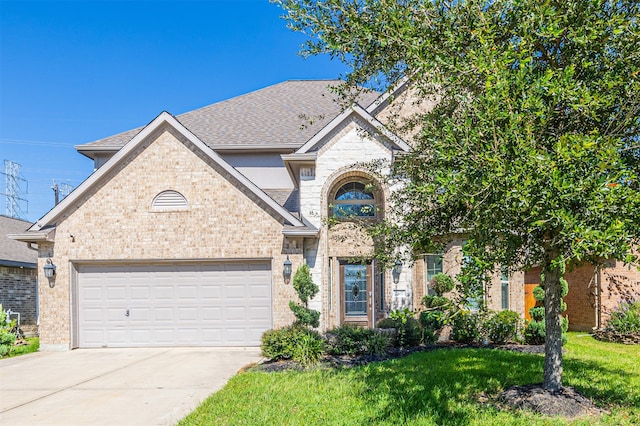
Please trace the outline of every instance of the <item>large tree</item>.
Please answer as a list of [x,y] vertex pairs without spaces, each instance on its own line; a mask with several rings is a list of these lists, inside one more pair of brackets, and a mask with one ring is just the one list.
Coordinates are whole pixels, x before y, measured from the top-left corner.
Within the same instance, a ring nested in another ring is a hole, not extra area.
[[465,248],[478,274],[490,273],[499,265],[514,270],[535,265],[541,266],[545,297],[547,339],[543,386],[550,391],[562,389],[561,282],[567,264],[613,258],[634,263],[633,249],[640,237],[640,136],[640,25],[638,0],[447,0],[279,0],[290,28],[308,35],[303,54],[328,54],[350,66],[341,93],[353,93],[353,88],[366,87],[388,90],[408,78],[417,98],[433,100],[436,106],[411,117],[405,124],[414,126],[411,153],[397,160],[391,169],[405,182],[393,196],[393,212],[400,221],[387,224],[387,248],[407,243],[414,248],[428,245],[440,237],[464,231],[468,238]]

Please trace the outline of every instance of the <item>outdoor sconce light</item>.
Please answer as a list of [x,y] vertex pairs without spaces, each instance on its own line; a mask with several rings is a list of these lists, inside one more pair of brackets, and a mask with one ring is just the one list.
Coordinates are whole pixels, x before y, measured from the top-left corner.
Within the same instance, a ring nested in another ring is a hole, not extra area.
[[398,285],[400,276],[402,269],[402,263],[400,260],[396,260],[396,261],[392,270],[392,273],[393,283]]
[[53,288],[55,284],[52,280],[52,279],[55,275],[56,270],[56,266],[53,264],[51,259],[47,258],[46,262],[43,268],[45,277],[49,280],[49,286]]
[[288,254],[287,257],[283,265],[283,274],[284,280],[286,284],[289,284],[291,278],[292,270],[292,263],[290,260]]

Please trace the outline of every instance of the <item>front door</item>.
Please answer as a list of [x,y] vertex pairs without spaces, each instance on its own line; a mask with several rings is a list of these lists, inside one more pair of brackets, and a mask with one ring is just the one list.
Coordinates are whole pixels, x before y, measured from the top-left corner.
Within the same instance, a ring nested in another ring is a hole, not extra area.
[[351,323],[367,327],[372,327],[372,299],[373,295],[371,265],[365,264],[341,262],[340,267],[341,297],[341,315],[342,323]]
[[536,306],[536,302],[535,298],[533,294],[533,290],[539,285],[534,283],[532,284],[525,284],[524,299],[524,309],[525,319],[529,321],[531,320],[531,317],[529,311],[532,307]]

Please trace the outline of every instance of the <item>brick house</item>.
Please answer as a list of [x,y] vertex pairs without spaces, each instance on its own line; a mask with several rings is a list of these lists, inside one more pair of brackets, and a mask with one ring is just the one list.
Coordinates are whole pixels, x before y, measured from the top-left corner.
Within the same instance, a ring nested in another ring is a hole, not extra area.
[[[373,326],[393,308],[417,308],[432,276],[441,271],[455,276],[462,262],[461,241],[453,241],[443,253],[417,253],[415,262],[405,265],[397,279],[372,258],[372,242],[343,219],[353,214],[372,220],[383,218],[388,191],[360,163],[372,160],[389,160],[411,147],[387,125],[393,113],[392,107],[407,98],[405,85],[390,96],[365,94],[352,106],[342,110],[327,88],[334,81],[288,81],[177,116],[164,112],[145,126],[75,148],[95,162],[95,172],[59,204],[26,231],[11,237],[38,247],[38,271],[42,285],[39,292],[41,350],[66,350],[79,347],[208,346],[258,346],[264,330],[289,324],[294,320],[287,303],[297,296],[282,271],[288,258],[294,269],[306,262],[320,290],[310,307],[320,311],[322,330],[347,322]],[[497,276],[485,295],[490,308],[524,312],[524,272],[508,277]],[[45,263],[56,267],[54,276],[48,280],[43,274]],[[337,219],[337,225],[327,226],[329,216]]]
[[[629,303],[640,299],[640,272],[635,266],[625,265],[622,261],[608,260],[598,267],[590,264],[575,265],[568,268],[565,278],[569,286],[569,291],[564,300],[568,306],[564,314],[568,317],[570,330],[579,331],[588,331],[605,327],[612,311],[618,308],[622,302]],[[540,268],[533,268],[525,273],[526,292],[529,293],[533,287],[540,283]]]
[[[23,232],[31,226],[30,222],[0,215],[0,304],[5,311],[10,310],[20,316],[20,324],[23,332],[35,333],[37,329],[38,302],[37,297],[38,292],[37,277],[37,252],[31,249],[25,244],[8,238],[8,234],[14,234]],[[11,315],[11,319],[17,319],[17,315]]]

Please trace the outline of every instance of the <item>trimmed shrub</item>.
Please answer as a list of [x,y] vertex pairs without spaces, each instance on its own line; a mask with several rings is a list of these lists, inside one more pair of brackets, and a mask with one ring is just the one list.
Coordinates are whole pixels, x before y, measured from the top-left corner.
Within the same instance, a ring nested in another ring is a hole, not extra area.
[[302,303],[300,304],[290,301],[289,306],[296,318],[295,324],[313,327],[319,327],[320,312],[308,308],[308,302],[318,293],[319,289],[312,279],[308,264],[303,264],[297,269],[293,279],[293,286],[297,293],[299,298]]
[[407,347],[416,346],[420,344],[422,337],[422,332],[418,322],[414,317],[412,312],[406,308],[405,309],[392,311],[388,317],[395,321],[395,327],[397,331],[396,340],[394,344],[399,347]]
[[491,314],[484,324],[487,335],[490,341],[497,344],[503,344],[517,337],[521,322],[519,314],[513,311],[507,310],[502,311]]
[[452,327],[451,334],[451,338],[462,343],[472,343],[482,341],[481,315],[479,313],[462,310],[456,315],[452,317],[451,325]]
[[621,303],[617,309],[611,313],[611,316],[606,328],[608,330],[623,334],[640,333],[640,300],[632,303]]
[[[523,334],[525,343],[533,345],[539,345],[545,343],[546,332],[545,325],[545,307],[541,305],[533,307],[529,311],[532,320],[527,323]],[[568,329],[568,319],[563,316],[561,320],[562,340],[562,344],[565,345],[568,339],[566,333]],[[540,285],[533,290],[534,297],[539,304],[544,303],[544,288]],[[561,276],[560,281],[562,298],[568,293],[568,282]],[[563,312],[568,308],[563,299],[561,301],[560,311]]]
[[289,301],[289,306],[291,310],[296,318],[295,324],[302,325],[313,327],[318,327],[319,325],[320,312],[309,308],[300,304],[297,304],[293,301]]
[[362,354],[367,352],[367,345],[369,340],[374,333],[373,330],[350,324],[344,324],[327,332],[326,335],[328,343],[328,350],[330,354],[337,355],[348,355],[350,356]]
[[442,309],[449,309],[452,305],[451,300],[445,297],[441,296],[429,295],[425,295],[422,300],[421,303],[425,308],[429,309],[433,309],[437,308]]
[[315,331],[299,325],[294,325],[266,331],[262,336],[261,343],[261,347],[262,355],[274,361],[286,359],[292,359],[302,364],[307,365],[317,362],[324,353],[324,341],[320,335]]
[[544,319],[540,321],[533,321],[529,322],[525,328],[524,333],[524,339],[526,344],[533,345],[540,345],[545,343],[546,332],[545,327],[545,323]]
[[395,329],[396,327],[396,321],[393,319],[387,317],[387,318],[380,319],[376,325],[377,328],[384,329]]
[[430,288],[437,294],[435,295],[441,296],[445,293],[452,291],[455,285],[455,281],[451,277],[446,274],[442,273],[437,273],[431,280],[429,284]]

